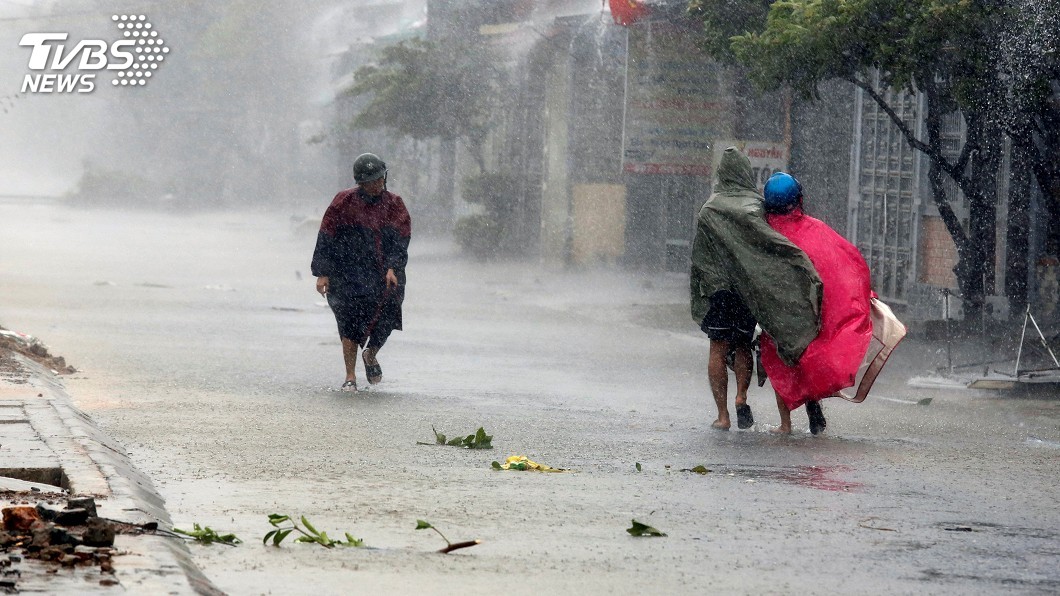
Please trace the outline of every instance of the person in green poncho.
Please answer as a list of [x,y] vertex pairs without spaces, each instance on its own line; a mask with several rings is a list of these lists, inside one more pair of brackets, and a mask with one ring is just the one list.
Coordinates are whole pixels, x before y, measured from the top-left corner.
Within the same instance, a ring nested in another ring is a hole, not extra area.
[[691,316],[711,340],[708,375],[719,417],[712,424],[714,429],[729,430],[731,423],[728,407],[728,374],[725,357],[733,351],[737,386],[735,401],[738,428],[751,428],[754,416],[746,402],[751,375],[751,342],[756,323],[775,340],[780,358],[789,365],[796,364],[809,343],[817,336],[820,327],[821,281],[805,253],[769,226],[764,217],[763,198],[756,187],[750,161],[733,146],[724,151],[719,165],[715,190],[699,212],[691,259],[690,284]]

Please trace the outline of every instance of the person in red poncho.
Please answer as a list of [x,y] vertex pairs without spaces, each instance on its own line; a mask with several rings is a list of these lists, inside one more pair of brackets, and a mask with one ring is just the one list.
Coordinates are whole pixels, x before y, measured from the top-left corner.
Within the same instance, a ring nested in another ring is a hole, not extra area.
[[817,337],[809,344],[796,365],[788,366],[778,356],[776,344],[764,333],[760,339],[762,364],[775,390],[781,423],[774,432],[791,433],[791,411],[806,404],[811,432],[816,435],[824,430],[827,423],[819,401],[853,385],[872,338],[870,274],[866,262],[856,247],[823,222],[804,213],[802,187],[795,178],[779,171],[769,179],[764,189],[766,219],[770,226],[806,253],[822,281],[821,326]]
[[382,370],[376,356],[392,331],[402,329],[402,312],[411,228],[410,216],[400,196],[386,190],[387,166],[377,155],[366,153],[357,157],[353,165],[356,187],[338,192],[324,214],[311,264],[312,274],[317,277],[316,288],[326,299],[334,314],[342,345],[346,376],[341,390],[357,392],[355,371],[359,347],[363,347],[362,357],[368,382],[374,384],[382,381]]

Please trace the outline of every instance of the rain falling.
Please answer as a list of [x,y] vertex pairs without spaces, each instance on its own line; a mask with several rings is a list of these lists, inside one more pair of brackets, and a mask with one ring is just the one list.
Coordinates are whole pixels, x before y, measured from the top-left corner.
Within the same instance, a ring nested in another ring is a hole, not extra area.
[[17,591],[234,594],[885,593],[1056,593],[1060,585],[1060,147],[1060,2],[1036,0],[140,0],[0,0],[0,432],[0,588]]

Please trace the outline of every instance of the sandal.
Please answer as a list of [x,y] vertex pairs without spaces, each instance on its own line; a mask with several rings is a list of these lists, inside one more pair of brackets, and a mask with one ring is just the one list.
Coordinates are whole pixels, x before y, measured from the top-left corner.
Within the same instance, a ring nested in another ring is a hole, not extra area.
[[357,386],[355,380],[348,380],[343,383],[339,391],[348,392],[358,392]]
[[811,434],[817,435],[824,431],[827,426],[827,422],[823,413],[823,409],[819,402],[815,401],[808,401],[806,406]]
[[364,363],[367,379],[370,384],[376,384],[382,381],[382,370],[377,360],[373,365],[369,363],[362,352],[362,359]]
[[745,403],[736,405],[737,423],[737,427],[740,429],[746,429],[751,428],[754,424],[754,418],[750,406]]

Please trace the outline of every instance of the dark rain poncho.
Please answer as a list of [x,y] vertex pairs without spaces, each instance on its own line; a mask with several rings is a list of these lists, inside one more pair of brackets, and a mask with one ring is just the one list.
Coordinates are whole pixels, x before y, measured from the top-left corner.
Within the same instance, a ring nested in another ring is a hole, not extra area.
[[737,149],[730,147],[724,153],[718,169],[718,182],[714,192],[700,211],[692,254],[690,282],[691,314],[697,324],[702,322],[710,307],[710,297],[719,290],[732,290],[740,295],[762,328],[776,342],[781,359],[788,365],[795,365],[819,330],[822,283],[806,254],[782,235],[771,228],[764,217],[762,196],[757,192],[750,163]]
[[[373,333],[383,339],[392,331],[402,329],[402,305],[406,280],[405,275],[411,231],[410,217],[401,197],[386,190],[378,197],[371,197],[356,187],[338,193],[324,214],[310,268],[313,276],[329,276],[328,304],[338,313],[357,312],[356,331],[348,337],[362,344],[367,339],[361,336]],[[385,279],[387,269],[393,269],[398,281],[397,289],[387,289]]]

